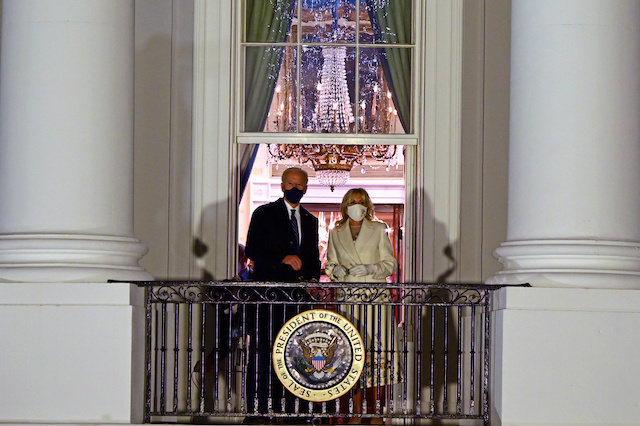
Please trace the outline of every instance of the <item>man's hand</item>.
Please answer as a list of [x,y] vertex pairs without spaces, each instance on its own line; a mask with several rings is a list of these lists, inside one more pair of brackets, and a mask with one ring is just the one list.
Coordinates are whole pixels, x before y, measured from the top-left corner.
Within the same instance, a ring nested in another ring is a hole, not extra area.
[[300,270],[302,266],[302,262],[300,258],[296,255],[288,255],[283,258],[282,263],[289,265],[295,270],[298,271]]
[[342,279],[347,275],[347,271],[344,267],[340,265],[336,265],[333,270],[332,274],[338,279]]

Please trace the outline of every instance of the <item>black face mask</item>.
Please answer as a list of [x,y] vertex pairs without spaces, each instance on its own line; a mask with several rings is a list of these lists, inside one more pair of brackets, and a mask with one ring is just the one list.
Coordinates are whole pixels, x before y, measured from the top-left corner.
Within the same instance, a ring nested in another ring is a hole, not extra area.
[[284,195],[287,201],[288,201],[292,204],[295,204],[299,203],[304,193],[301,189],[295,187],[284,191]]

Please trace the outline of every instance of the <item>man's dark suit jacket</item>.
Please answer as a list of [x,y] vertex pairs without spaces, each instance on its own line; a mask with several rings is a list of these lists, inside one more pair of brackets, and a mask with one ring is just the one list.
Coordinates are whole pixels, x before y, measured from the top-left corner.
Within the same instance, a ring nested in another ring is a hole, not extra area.
[[[301,206],[300,208],[301,240],[299,252],[296,253],[295,237],[290,220],[290,213],[284,199],[280,197],[277,201],[258,207],[253,213],[248,232],[246,248],[246,254],[254,263],[253,281],[269,281],[292,282],[304,280],[319,279],[320,273],[320,266],[318,240],[318,219]],[[302,261],[302,269],[296,272],[291,266],[281,263],[284,256],[298,254]]]

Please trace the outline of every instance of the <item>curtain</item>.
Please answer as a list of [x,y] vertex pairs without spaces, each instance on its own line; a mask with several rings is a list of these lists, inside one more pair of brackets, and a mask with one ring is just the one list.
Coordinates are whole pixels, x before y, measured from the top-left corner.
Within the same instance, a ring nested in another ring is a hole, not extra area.
[[[373,29],[376,43],[395,44],[411,44],[411,32],[412,0],[365,0]],[[388,48],[382,48],[381,61],[384,73],[387,79],[402,126],[408,134],[411,130],[411,48]]]
[[[245,132],[260,132],[264,128],[284,54],[284,47],[262,46],[247,46],[246,51],[245,84]],[[277,43],[286,41],[295,8],[296,0],[248,0],[246,4],[246,42]],[[240,174],[240,200],[248,181],[258,148],[256,144],[247,145],[243,144],[238,147]]]

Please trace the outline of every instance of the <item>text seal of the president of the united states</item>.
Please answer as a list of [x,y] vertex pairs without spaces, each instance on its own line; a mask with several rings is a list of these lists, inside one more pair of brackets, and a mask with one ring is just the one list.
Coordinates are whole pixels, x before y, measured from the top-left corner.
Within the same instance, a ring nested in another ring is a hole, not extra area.
[[363,370],[365,355],[363,340],[354,325],[343,316],[331,311],[317,309],[303,312],[288,320],[276,336],[273,347],[273,365],[278,378],[291,393],[306,400],[319,402],[332,400],[343,395],[356,384]]

